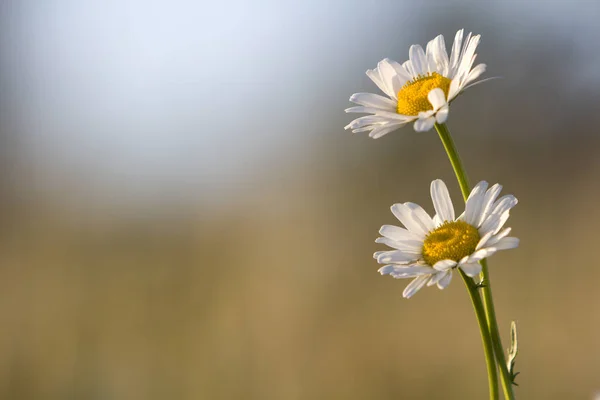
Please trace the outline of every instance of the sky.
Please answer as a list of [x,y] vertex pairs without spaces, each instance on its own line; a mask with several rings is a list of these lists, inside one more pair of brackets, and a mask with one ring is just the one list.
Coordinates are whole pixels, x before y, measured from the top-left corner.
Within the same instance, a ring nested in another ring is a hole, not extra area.
[[[485,31],[480,56],[494,52],[486,46],[485,32],[494,34],[487,43],[509,42],[517,45],[523,37],[544,42],[549,31],[572,45],[573,69],[567,78],[575,85],[598,84],[595,68],[600,58],[593,50],[591,38],[599,33],[596,22],[600,8],[592,1],[581,1],[576,5],[557,1],[503,2],[368,2],[348,1],[264,2],[122,1],[86,2],[51,0],[44,2],[6,2],[2,7],[1,72],[3,129],[11,144],[9,148],[30,170],[31,187],[41,191],[82,187],[81,193],[109,201],[140,201],[167,196],[175,198],[198,197],[221,199],[271,169],[302,162],[320,135],[343,135],[343,125],[350,121],[341,110],[350,105],[346,99],[357,90],[376,90],[363,73],[385,56],[402,60],[410,43],[425,43],[437,33],[435,24],[449,14],[459,22],[463,16],[474,25],[465,28]],[[447,36],[463,26],[444,27]],[[501,68],[489,67],[493,72],[502,75]]]

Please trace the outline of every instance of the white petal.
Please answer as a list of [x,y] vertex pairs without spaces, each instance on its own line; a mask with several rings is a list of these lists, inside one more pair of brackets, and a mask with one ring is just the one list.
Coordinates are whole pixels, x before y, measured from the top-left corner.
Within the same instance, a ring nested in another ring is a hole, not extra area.
[[423,227],[426,232],[432,231],[435,227],[433,220],[430,216],[422,207],[417,204],[409,202],[406,202],[405,205],[410,208],[413,214],[413,219],[419,223]]
[[475,60],[476,56],[475,52],[480,40],[480,35],[474,35],[471,39],[467,41],[456,74],[455,78],[459,78],[461,87],[463,87],[470,71]]
[[388,62],[394,69],[396,73],[399,77],[401,81],[403,86],[407,81],[412,80],[412,76],[404,67],[404,66],[395,61],[391,60],[388,60]]
[[376,67],[375,69],[369,69],[366,71],[366,75],[376,84],[381,91],[387,94],[386,92],[387,88],[384,84],[380,76],[379,72]]
[[363,113],[376,114],[385,110],[373,107],[358,106],[354,106],[343,110],[347,113]]
[[420,45],[412,45],[409,50],[409,57],[413,67],[415,73],[420,74],[427,74],[427,63],[425,53],[423,49]]
[[411,78],[409,79],[412,80],[418,77],[418,73],[416,73],[410,60],[408,60],[402,64],[402,66],[409,74]]
[[410,116],[399,114],[394,112],[394,113],[386,111],[377,111],[377,115],[383,116],[388,118],[391,120],[395,120],[395,122],[402,122],[404,123],[412,121],[416,119],[416,117],[414,116]]
[[[434,47],[433,41],[429,41],[426,47],[425,53],[426,61],[426,69],[428,74],[432,73],[433,72],[437,72],[437,66],[434,55],[435,50],[433,50],[433,45]],[[428,286],[432,283],[430,282],[429,282]]]
[[384,225],[380,228],[379,233],[383,236],[389,238],[396,241],[405,241],[421,240],[422,245],[422,237],[409,231],[406,229],[400,227],[389,225]]
[[432,110],[426,110],[428,111],[423,111],[418,113],[417,119],[426,119],[430,117],[434,116],[434,111]]
[[350,97],[350,101],[363,106],[368,107],[372,107],[376,108],[383,109],[393,112],[395,111],[397,106],[397,102],[385,97],[376,94],[368,93],[355,93]]
[[375,115],[369,115],[360,117],[350,122],[344,129],[354,129],[361,128],[375,124],[381,124],[387,122],[387,118],[381,116]]
[[[449,62],[444,39],[443,35],[439,35],[434,39],[430,42],[431,46],[431,51],[437,67],[437,72],[444,76],[447,76],[449,71]],[[428,43],[428,49],[430,47]]]
[[452,272],[444,271],[442,272],[438,272],[432,275],[431,279],[428,281],[427,286],[432,286],[438,283],[441,279],[445,277],[446,273],[447,274]]
[[439,124],[445,123],[448,117],[449,111],[449,106],[447,105],[443,105],[436,113],[436,122]]
[[493,214],[488,217],[484,222],[479,229],[480,234],[484,235],[488,232],[492,232],[496,235],[506,222],[510,215],[510,211],[508,210],[501,214]]
[[461,66],[463,62],[466,49],[471,41],[472,32],[469,32],[464,39],[462,43],[463,45],[461,46],[460,53],[458,56],[457,63],[455,66],[454,73],[454,78],[459,78],[459,75],[461,71]]
[[489,240],[487,245],[489,246],[493,246],[501,239],[505,237],[510,233],[511,229],[510,227],[504,229],[496,235],[494,236]]
[[418,132],[423,132],[428,131],[434,126],[435,122],[435,118],[433,117],[428,117],[430,118],[421,119],[417,119],[414,124],[414,130]]
[[487,244],[489,240],[493,235],[493,232],[489,232],[487,233],[481,237],[476,247],[476,250],[478,250]]
[[473,226],[479,227],[484,222],[487,217],[492,211],[494,207],[494,203],[497,197],[502,189],[502,185],[496,184],[486,191],[483,199],[481,208],[480,217]]
[[475,224],[479,218],[484,195],[486,191],[488,185],[486,181],[481,181],[474,187],[469,196],[466,203],[465,210],[465,216],[464,220],[469,224],[475,226]]
[[453,79],[451,82],[448,94],[447,101],[450,102],[460,93],[461,88],[460,83],[458,79]]
[[460,61],[462,62],[462,58],[464,57],[466,52],[467,52],[469,45],[472,41],[474,37],[472,37],[472,32],[469,32],[463,42],[464,45],[463,45],[460,57],[461,59]]
[[464,63],[460,68],[455,77],[455,78],[459,83],[459,92],[461,92],[465,90],[467,86],[466,82],[467,82],[470,69],[476,58],[476,55],[472,56],[472,57],[468,63]]
[[378,256],[377,262],[381,264],[396,263],[408,263],[416,261],[418,258],[418,256],[414,254],[408,253],[398,250],[386,252]]
[[380,237],[375,240],[376,243],[384,244],[395,249],[400,250],[404,252],[416,254],[420,256],[421,252],[422,252],[423,242],[419,240],[403,241],[397,241],[384,237]]
[[[450,74],[454,73],[460,57],[461,50],[464,31],[463,28],[456,33],[452,48],[451,53],[449,64],[450,70]],[[453,79],[453,75],[449,77]]]
[[417,235],[421,240],[429,232],[420,224],[414,219],[412,210],[404,204],[397,203],[392,206],[391,209],[392,212],[401,223],[411,232]]
[[485,248],[478,250],[469,256],[468,260],[466,264],[474,263],[479,261],[492,255],[496,252],[496,249],[492,247],[487,247],[489,248]]
[[407,116],[384,110],[371,107],[358,106],[354,106],[343,110],[347,113],[363,113],[376,114],[377,116],[384,117],[390,122],[408,122],[412,121],[418,117],[412,116]]
[[371,131],[377,127],[379,125],[369,125],[369,126],[358,128],[352,130],[352,133],[359,133]]
[[399,91],[402,87],[406,81],[401,80],[394,68],[390,63],[388,59],[385,59],[379,62],[378,66],[382,79],[386,84],[389,90],[393,91],[394,95],[393,98],[397,100],[397,95]]
[[450,269],[456,266],[457,262],[453,260],[442,260],[437,262],[436,262],[434,266],[432,267],[436,270],[441,271],[445,271]]
[[385,266],[378,269],[378,272],[382,275],[390,274],[392,272],[397,268],[396,265],[385,265]]
[[473,263],[467,264],[465,264],[458,267],[468,276],[473,277],[477,275],[481,272],[482,268],[481,264],[477,262]]
[[450,283],[452,278],[452,271],[448,271],[444,277],[439,281],[437,285],[439,289],[443,289],[447,287]]
[[478,77],[484,73],[486,69],[486,65],[484,64],[479,64],[471,70],[463,83],[464,88],[472,82],[476,80]]
[[388,274],[393,277],[397,279],[411,278],[422,275],[431,275],[434,271],[430,267],[417,265],[404,266],[392,265],[387,265],[377,270],[382,275]]
[[518,238],[514,237],[505,237],[501,239],[493,246],[498,250],[503,250],[510,249],[518,247],[519,243],[520,242]]
[[377,127],[370,132],[369,137],[374,138],[372,139],[377,139],[383,136],[404,126],[406,124],[404,123],[388,123],[388,124],[381,126]]
[[495,203],[491,212],[491,214],[501,214],[511,209],[518,204],[518,200],[512,195],[506,195],[501,198]]
[[391,82],[385,82],[378,68],[374,68],[376,69],[366,71],[367,76],[378,86],[380,90],[390,97],[392,99],[397,99],[397,94],[393,90],[391,86]]
[[374,253],[373,256],[374,259],[378,259],[378,257],[382,254],[389,252],[387,251],[378,251]]
[[428,93],[428,99],[431,104],[432,104],[434,112],[441,108],[443,106],[447,104],[445,95],[442,89],[440,88],[435,88]]
[[408,298],[412,297],[412,296],[424,286],[430,278],[430,276],[428,275],[424,275],[416,278],[407,286],[403,292],[403,297]]
[[454,221],[455,217],[455,214],[452,202],[447,188],[445,184],[442,180],[439,179],[432,181],[430,189],[431,196],[435,211],[442,221]]

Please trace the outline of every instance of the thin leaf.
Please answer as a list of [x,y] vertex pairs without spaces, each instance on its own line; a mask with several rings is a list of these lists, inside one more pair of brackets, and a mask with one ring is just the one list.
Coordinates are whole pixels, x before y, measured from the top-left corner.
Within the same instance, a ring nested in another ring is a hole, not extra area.
[[508,371],[511,376],[511,380],[512,384],[518,386],[514,381],[519,372],[514,373],[515,360],[518,353],[518,338],[517,333],[516,322],[512,320],[511,325],[510,337],[511,339],[511,345],[508,351],[508,356],[507,365]]

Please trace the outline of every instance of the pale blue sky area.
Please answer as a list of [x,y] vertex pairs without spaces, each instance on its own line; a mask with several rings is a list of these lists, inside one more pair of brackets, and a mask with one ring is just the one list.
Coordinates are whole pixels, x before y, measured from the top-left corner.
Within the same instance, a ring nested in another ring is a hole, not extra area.
[[[446,34],[448,46],[455,31],[461,27],[483,33],[480,62],[495,52],[485,44],[508,43],[517,50],[525,37],[529,45],[555,39],[548,32],[573,45],[573,62],[566,78],[576,84],[598,83],[599,49],[593,38],[598,36],[599,3],[595,1],[564,2],[558,1],[482,1],[374,2],[356,1],[250,2],[237,0],[217,2],[128,0],[124,1],[71,1],[49,0],[42,2],[12,1],[2,5],[0,34],[3,129],[8,131],[15,150],[31,163],[34,178],[50,186],[61,180],[84,182],[103,196],[118,189],[124,198],[150,198],[161,195],[201,193],[214,198],[253,179],[253,172],[270,168],[275,156],[290,163],[300,160],[318,135],[340,134],[350,118],[342,113],[352,92],[376,90],[363,73],[385,56],[403,61],[412,42],[424,44],[438,33]],[[501,65],[489,65],[493,74],[504,75]]]

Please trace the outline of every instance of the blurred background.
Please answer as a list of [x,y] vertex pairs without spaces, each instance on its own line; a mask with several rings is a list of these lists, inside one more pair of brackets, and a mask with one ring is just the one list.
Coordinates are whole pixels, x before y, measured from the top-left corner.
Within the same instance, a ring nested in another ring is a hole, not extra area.
[[449,122],[472,181],[500,182],[521,200],[508,223],[521,241],[520,249],[496,255],[490,261],[498,318],[507,348],[510,320],[518,321],[520,352],[517,362],[519,399],[592,399],[600,390],[600,269],[597,263],[600,179],[600,37],[598,1],[342,1],[266,2],[122,1],[5,1],[0,4],[0,399],[483,399],[488,395],[483,353],[476,321],[464,286],[458,279],[445,291],[427,287],[408,301],[400,296],[407,282],[379,276],[372,253],[385,247],[374,243],[380,225],[397,223],[388,208],[395,202],[416,201],[432,212],[429,181],[440,177],[448,183],[458,211],[461,207],[458,186],[435,131],[418,134],[410,126],[377,140],[342,130],[356,115],[345,115],[351,93],[379,91],[364,73],[385,56],[403,62],[412,43],[423,44],[442,32],[449,47],[458,28],[483,34],[477,61],[489,65],[485,76],[503,77],[473,88],[453,104]]

